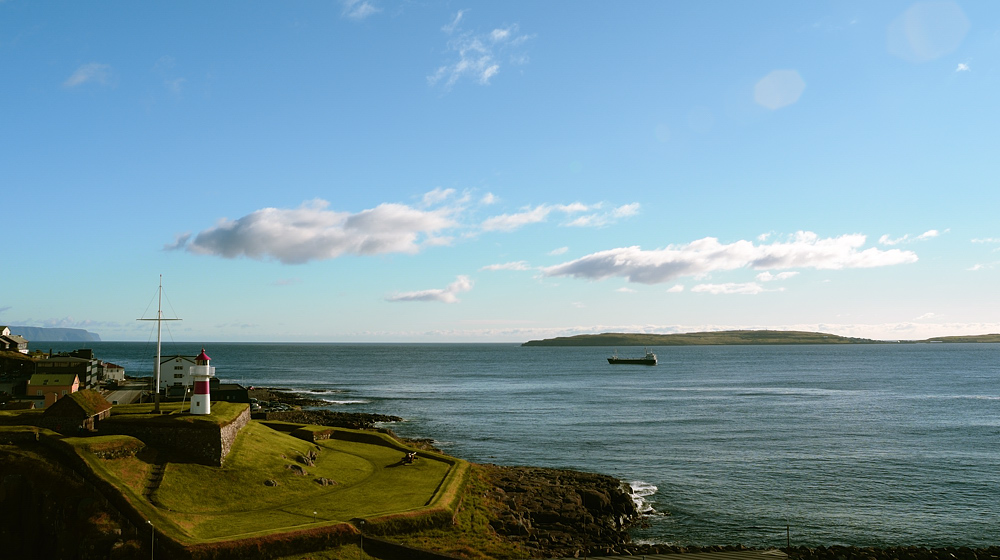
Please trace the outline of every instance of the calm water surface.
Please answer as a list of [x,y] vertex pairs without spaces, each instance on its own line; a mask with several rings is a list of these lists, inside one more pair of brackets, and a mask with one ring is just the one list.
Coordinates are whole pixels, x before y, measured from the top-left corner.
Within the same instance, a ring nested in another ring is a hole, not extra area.
[[[981,546],[1000,544],[1000,345],[743,346],[659,348],[660,366],[608,366],[608,348],[531,348],[499,344],[414,345],[402,344],[251,344],[211,343],[205,345],[221,379],[318,393],[335,410],[397,414],[407,421],[392,428],[403,436],[435,438],[448,453],[473,461],[572,468],[609,473],[633,484],[651,508],[648,528],[635,532],[637,541],[783,546],[787,523],[794,544]],[[151,374],[155,346],[149,343],[88,343],[100,358],[123,365],[129,375]],[[165,344],[163,353],[197,354],[200,344]],[[32,347],[77,348],[83,343],[38,344]],[[620,348],[622,355],[642,350]]]

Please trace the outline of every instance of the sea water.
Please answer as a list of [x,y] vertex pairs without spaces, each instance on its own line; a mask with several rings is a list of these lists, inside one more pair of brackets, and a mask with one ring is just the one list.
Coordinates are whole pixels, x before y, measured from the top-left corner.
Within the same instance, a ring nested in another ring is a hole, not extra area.
[[[445,452],[475,462],[569,468],[611,474],[632,485],[649,525],[634,532],[639,542],[783,546],[789,534],[793,545],[861,545],[982,546],[1000,544],[1000,344],[952,344],[672,347],[656,348],[661,362],[656,367],[608,365],[609,348],[551,348],[498,344],[256,344],[212,343],[204,345],[222,380],[306,392],[325,401],[330,410],[395,414],[406,419],[391,428],[406,437],[432,437]],[[151,375],[155,346],[148,343],[36,343],[32,348],[64,350],[87,345],[101,359],[123,365],[129,375]],[[201,344],[164,344],[164,354],[196,355]],[[620,355],[639,354],[641,349],[618,348]]]

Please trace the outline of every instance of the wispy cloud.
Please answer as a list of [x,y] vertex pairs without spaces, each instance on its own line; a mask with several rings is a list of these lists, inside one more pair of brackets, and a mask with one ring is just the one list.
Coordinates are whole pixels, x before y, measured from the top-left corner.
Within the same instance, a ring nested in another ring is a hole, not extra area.
[[[604,206],[600,203],[589,205],[578,202],[565,205],[553,204],[543,204],[533,207],[526,207],[519,212],[491,217],[487,219],[480,226],[485,231],[512,231],[528,225],[546,221],[551,214],[556,213],[567,215],[575,215],[600,209]],[[632,203],[615,208],[610,211],[585,214],[563,224],[570,227],[600,227],[612,224],[621,218],[633,216],[638,212],[639,203]]]
[[459,10],[454,17],[452,21],[448,24],[442,27],[441,30],[448,34],[453,33],[458,27],[464,15],[465,10]]
[[495,264],[484,266],[480,270],[494,271],[507,270],[523,271],[530,270],[531,268],[526,261],[517,261],[500,264]]
[[498,197],[492,193],[486,193],[480,200],[480,204],[485,205],[491,205],[496,203],[499,201],[499,197]]
[[[457,58],[446,64],[439,66],[436,71],[427,77],[428,85],[435,86],[441,84],[445,89],[449,89],[460,80],[467,77],[481,85],[488,85],[494,76],[499,73],[503,64],[526,64],[529,57],[520,49],[532,36],[519,34],[519,27],[516,23],[503,28],[496,28],[486,33],[461,32],[461,23],[463,19],[464,11],[459,11],[448,25],[442,26],[442,31],[449,35],[455,35],[447,42],[447,51]],[[507,55],[507,59],[503,61],[503,55]]]
[[81,66],[69,77],[64,81],[62,85],[68,88],[73,88],[91,82],[103,85],[112,85],[113,81],[113,77],[111,65],[93,62]]
[[879,267],[916,262],[918,257],[914,252],[898,250],[860,249],[866,243],[866,236],[861,234],[844,235],[836,238],[820,238],[813,232],[797,232],[790,240],[756,245],[752,241],[743,240],[724,245],[715,238],[708,237],[688,244],[653,250],[643,250],[636,246],[612,249],[591,254],[578,259],[543,269],[546,276],[569,276],[577,278],[596,280],[612,277],[623,277],[632,282],[648,284],[664,283],[685,276],[699,277],[713,272],[748,268],[767,270],[799,268],[831,269]]
[[615,290],[616,292],[623,293],[636,293],[636,290],[626,287],[620,287]]
[[286,264],[302,264],[310,261],[336,258],[346,254],[371,255],[394,253],[417,253],[425,246],[447,244],[450,239],[441,237],[442,232],[457,225],[451,217],[456,208],[444,207],[432,210],[417,209],[403,204],[386,203],[354,214],[328,210],[328,201],[316,199],[294,209],[264,208],[235,220],[223,219],[215,226],[198,233],[191,242],[187,234],[178,237],[174,244],[166,247],[175,249],[185,247],[189,252],[232,258],[274,259]]
[[552,212],[559,212],[565,214],[573,214],[587,211],[592,207],[576,202],[568,205],[557,205],[543,204],[533,207],[527,207],[520,212],[495,216],[487,219],[480,225],[484,231],[512,231],[528,225],[545,221]]
[[297,284],[301,283],[301,279],[297,278],[287,278],[283,279],[279,279],[272,282],[272,285],[277,286],[288,286]]
[[[895,238],[891,238],[888,234],[882,235],[879,239],[880,244],[890,246],[918,241],[922,241],[934,238],[940,236],[942,233],[935,229],[931,229],[915,237],[911,238],[909,234],[905,234],[901,237]],[[946,233],[949,230],[945,230]]]
[[424,301],[448,303],[456,303],[460,301],[455,294],[471,291],[473,283],[468,276],[461,275],[456,278],[456,281],[450,284],[446,288],[440,289],[433,289],[400,293],[387,297],[386,300],[392,302],[417,301]]
[[549,252],[548,254],[554,256],[564,254],[568,251],[568,247],[560,247]]
[[163,251],[170,251],[184,249],[191,237],[191,232],[186,232],[184,233],[175,235],[175,239],[173,243],[163,245]]
[[344,18],[356,20],[362,20],[382,11],[382,10],[367,0],[342,0],[342,10],[341,14]]
[[967,72],[971,70],[969,64],[965,63],[959,63],[956,68],[954,72]]
[[422,202],[425,207],[441,203],[453,196],[455,193],[455,189],[442,189],[438,187],[424,194],[422,198]]
[[697,293],[708,293],[714,295],[727,295],[732,294],[753,295],[766,291],[763,287],[756,283],[735,283],[713,284],[700,284],[693,287],[691,291]]
[[680,284],[676,284],[667,290],[668,293],[679,293],[684,292],[685,288],[684,286]]
[[588,214],[577,218],[565,225],[572,227],[603,227],[615,223],[618,219],[630,217],[637,214],[640,207],[639,203],[632,203],[615,208],[608,212]]

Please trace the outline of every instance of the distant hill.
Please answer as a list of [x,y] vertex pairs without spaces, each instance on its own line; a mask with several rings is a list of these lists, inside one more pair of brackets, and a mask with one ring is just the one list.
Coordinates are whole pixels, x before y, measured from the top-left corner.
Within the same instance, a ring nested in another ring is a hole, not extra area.
[[528,341],[521,346],[675,346],[698,345],[762,345],[785,344],[870,344],[883,342],[870,339],[847,337],[817,332],[761,330],[723,331],[673,334],[651,334],[607,333]]
[[49,328],[18,326],[9,326],[11,334],[19,335],[31,342],[48,342],[81,341],[85,342],[94,341],[100,341],[101,339],[99,335],[83,329],[67,328]]
[[959,336],[937,337],[928,339],[922,342],[960,343],[1000,343],[1000,334],[987,334],[983,335]]

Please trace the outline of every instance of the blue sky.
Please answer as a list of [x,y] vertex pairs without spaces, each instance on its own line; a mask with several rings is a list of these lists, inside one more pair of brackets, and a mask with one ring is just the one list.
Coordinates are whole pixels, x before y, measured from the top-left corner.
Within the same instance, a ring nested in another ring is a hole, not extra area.
[[1000,141],[1000,4],[993,2],[409,2],[405,1],[100,3],[0,1],[0,222],[7,251],[0,280],[0,324],[86,328],[109,340],[148,340],[154,308],[158,276],[163,275],[172,338],[179,341],[511,341],[596,332],[680,332],[741,328],[804,329],[883,339],[1000,332]]

